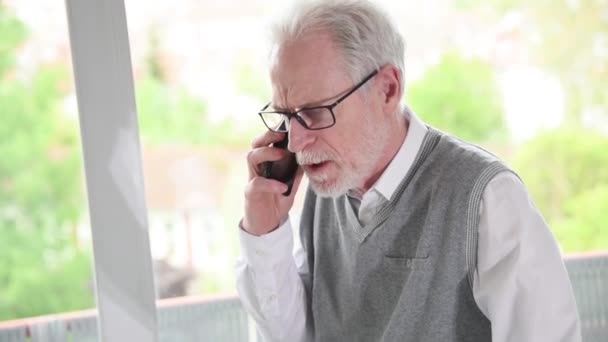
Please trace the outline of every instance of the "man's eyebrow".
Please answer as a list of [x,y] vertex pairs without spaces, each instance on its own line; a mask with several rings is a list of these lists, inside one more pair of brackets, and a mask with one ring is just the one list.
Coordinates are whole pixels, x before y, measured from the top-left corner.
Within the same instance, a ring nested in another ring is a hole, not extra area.
[[271,101],[269,107],[278,112],[293,113],[300,110],[309,108],[313,108],[323,106],[327,106],[331,105],[341,96],[349,90],[347,90],[331,97],[319,100],[308,102],[300,106],[294,108],[293,110],[288,108],[277,106]]
[[268,109],[279,112],[292,113],[293,111],[287,108],[282,107],[278,106],[277,106],[271,101],[269,106]]

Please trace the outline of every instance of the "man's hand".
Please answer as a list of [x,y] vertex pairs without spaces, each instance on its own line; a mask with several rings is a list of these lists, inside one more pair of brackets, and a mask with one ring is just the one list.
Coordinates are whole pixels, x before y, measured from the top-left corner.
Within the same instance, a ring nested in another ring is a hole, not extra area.
[[252,141],[252,149],[247,156],[249,175],[249,182],[245,190],[245,214],[241,227],[251,234],[258,236],[266,234],[277,228],[286,217],[293,204],[300,182],[303,176],[303,171],[299,166],[293,185],[291,193],[288,197],[282,195],[287,189],[287,185],[276,180],[264,178],[262,174],[262,163],[269,161],[276,161],[282,159],[290,152],[284,149],[270,147],[269,145],[282,139],[286,133],[277,133],[268,131]]

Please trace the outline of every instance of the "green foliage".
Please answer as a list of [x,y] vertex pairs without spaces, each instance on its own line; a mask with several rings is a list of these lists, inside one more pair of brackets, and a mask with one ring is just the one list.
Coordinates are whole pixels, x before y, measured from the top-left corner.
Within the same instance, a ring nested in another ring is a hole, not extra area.
[[[86,308],[93,305],[92,291],[79,291],[79,284],[85,284],[92,278],[87,259],[73,244],[74,227],[83,208],[83,192],[81,188],[80,164],[76,123],[68,119],[62,111],[60,101],[65,95],[65,85],[69,76],[64,68],[48,66],[37,71],[31,80],[19,81],[9,76],[11,70],[7,69],[0,73],[0,112],[2,119],[0,129],[0,224],[0,320]],[[23,25],[13,17],[0,5],[0,69],[12,67],[16,49],[25,37]]]
[[33,216],[51,214],[59,220],[68,221],[76,221],[81,205],[81,190],[78,183],[80,178],[78,142],[75,122],[70,122],[61,112],[58,101],[61,97],[59,86],[69,77],[66,71],[59,68],[47,68],[37,72],[31,83],[6,82],[0,90],[0,108],[2,108],[3,123],[0,127],[0,136],[4,137],[0,143],[0,154],[4,157],[0,161],[0,201],[34,212]]
[[570,128],[564,128],[543,133],[520,148],[514,159],[514,166],[526,184],[540,210],[546,218],[562,245],[566,251],[579,251],[602,248],[608,249],[608,230],[605,226],[608,221],[608,155],[608,137],[595,132]]
[[410,84],[408,92],[408,101],[416,112],[429,124],[438,128],[456,135],[466,140],[477,142],[500,141],[506,137],[506,126],[504,118],[501,96],[494,78],[493,70],[490,66],[478,60],[468,60],[452,53],[444,55],[440,63],[427,70],[423,78]]
[[2,80],[8,70],[12,68],[14,64],[14,56],[12,52],[15,49],[22,43],[25,38],[26,32],[25,26],[7,11],[0,2],[0,37],[3,39],[0,39],[0,81]]
[[[8,256],[2,253],[0,259],[4,267],[9,267],[0,273],[4,278],[0,283],[0,321],[82,309],[94,307],[91,261],[85,252],[74,252],[63,255],[53,255],[47,244],[41,239],[33,239],[31,234],[22,234],[21,240],[13,236],[11,240],[13,244],[18,243],[21,248],[30,247],[38,247],[34,250],[15,252],[16,248],[12,248],[13,256]],[[49,253],[54,258],[53,262],[49,262]],[[36,267],[41,261],[43,265]]]
[[569,251],[604,250],[608,249],[608,229],[606,225],[608,221],[608,182],[595,188],[583,192],[571,199],[567,200],[564,206],[565,216],[564,220],[559,220],[553,225],[553,229],[564,250]]

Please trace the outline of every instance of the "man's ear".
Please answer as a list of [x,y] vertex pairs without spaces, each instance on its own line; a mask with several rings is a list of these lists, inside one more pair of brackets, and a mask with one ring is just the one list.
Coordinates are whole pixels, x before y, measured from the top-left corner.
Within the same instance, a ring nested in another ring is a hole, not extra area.
[[385,114],[394,114],[399,106],[403,92],[401,85],[402,75],[398,68],[389,64],[380,69],[376,77],[376,83],[380,92],[382,109]]

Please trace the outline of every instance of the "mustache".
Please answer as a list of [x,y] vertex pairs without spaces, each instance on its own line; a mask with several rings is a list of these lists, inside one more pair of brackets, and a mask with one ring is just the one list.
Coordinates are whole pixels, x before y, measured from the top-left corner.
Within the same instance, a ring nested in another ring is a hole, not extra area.
[[330,153],[324,152],[296,152],[296,160],[299,165],[317,164],[326,161],[334,159]]

